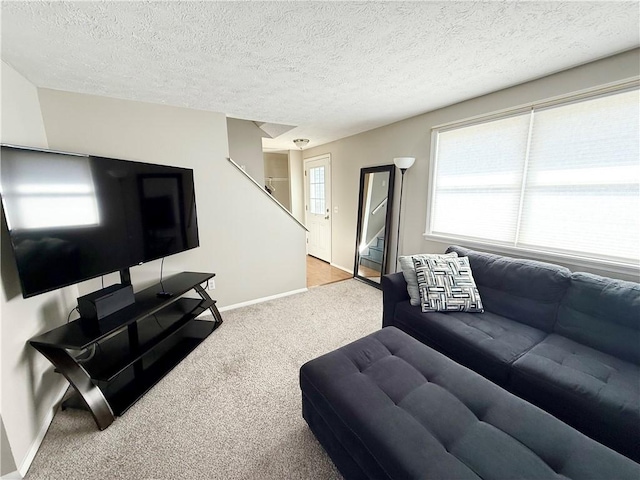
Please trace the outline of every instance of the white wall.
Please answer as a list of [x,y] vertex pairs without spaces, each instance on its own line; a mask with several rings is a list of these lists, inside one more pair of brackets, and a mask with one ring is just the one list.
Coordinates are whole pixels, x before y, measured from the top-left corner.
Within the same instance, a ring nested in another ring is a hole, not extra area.
[[254,179],[259,183],[263,182],[265,177],[262,147],[262,138],[265,134],[253,121],[230,118],[227,118],[228,141],[229,149],[229,156],[239,165],[244,166],[245,171]]
[[[5,226],[0,230],[2,257],[0,291],[0,339],[1,377],[0,410],[8,442],[1,442],[2,458],[12,453],[17,468],[26,467],[25,462],[37,449],[41,428],[53,412],[52,408],[67,383],[63,377],[55,373],[47,360],[25,342],[30,338],[65,323],[68,313],[76,304],[77,288],[73,286],[27,299],[22,298],[18,276]],[[43,147],[48,147],[36,88],[10,66],[2,62],[1,117],[1,141],[5,143]]]
[[[339,206],[339,213],[333,215],[332,234],[332,263],[347,267],[353,263],[356,227],[359,172],[362,167],[377,165],[392,164],[394,156],[416,156],[416,163],[406,173],[404,186],[403,215],[400,254],[409,254],[421,252],[443,252],[448,244],[424,240],[423,235],[426,223],[428,173],[431,144],[431,128],[437,125],[541,100],[638,76],[640,72],[640,48],[494,93],[463,102],[383,127],[303,151],[305,159],[325,153],[332,154],[332,182],[333,206]],[[396,176],[396,189],[394,205],[394,225],[392,230],[395,234],[401,174]],[[624,275],[591,269],[594,273],[634,280]],[[563,263],[573,270],[586,271],[584,267]],[[395,253],[395,238],[390,245]]]
[[9,65],[3,61],[1,70],[2,78],[2,113],[1,134],[3,143],[10,143],[18,145],[28,145],[47,148],[47,141],[39,104],[36,87]]
[[290,184],[291,214],[300,222],[304,224],[305,220],[304,203],[304,170],[303,155],[301,150],[289,150],[289,166]]
[[[45,126],[50,147],[54,149],[185,167],[194,169],[200,248],[165,258],[164,273],[184,271],[210,271],[216,273],[216,289],[211,295],[222,307],[305,288],[306,278],[304,230],[274,203],[268,200],[260,190],[228,161],[227,122],[224,114],[43,89],[39,91]],[[160,260],[130,269],[135,289],[159,279]],[[80,285],[81,292],[99,289],[99,279]]]

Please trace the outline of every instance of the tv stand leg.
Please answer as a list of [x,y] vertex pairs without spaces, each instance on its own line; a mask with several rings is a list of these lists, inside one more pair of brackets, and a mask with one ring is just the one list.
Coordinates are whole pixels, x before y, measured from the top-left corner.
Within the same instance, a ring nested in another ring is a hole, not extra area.
[[[222,316],[216,306],[215,301],[209,309],[214,318],[216,325],[214,329],[219,327],[223,322]],[[211,299],[207,292],[203,289],[201,285],[197,284],[194,288],[199,295],[202,299],[207,301]]]
[[93,382],[85,370],[75,361],[71,355],[63,349],[50,347],[43,345],[33,345],[37,350],[41,352],[68,381],[75,390],[86,406],[91,413],[99,429],[102,430],[106,429],[115,419],[114,415],[102,392]]

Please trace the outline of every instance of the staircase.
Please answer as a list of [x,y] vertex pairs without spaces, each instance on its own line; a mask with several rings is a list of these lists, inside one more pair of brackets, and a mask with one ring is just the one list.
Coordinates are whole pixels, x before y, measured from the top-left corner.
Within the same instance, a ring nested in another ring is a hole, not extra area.
[[378,271],[382,271],[383,256],[384,250],[384,229],[367,245],[367,248],[360,254],[360,264],[364,266]]

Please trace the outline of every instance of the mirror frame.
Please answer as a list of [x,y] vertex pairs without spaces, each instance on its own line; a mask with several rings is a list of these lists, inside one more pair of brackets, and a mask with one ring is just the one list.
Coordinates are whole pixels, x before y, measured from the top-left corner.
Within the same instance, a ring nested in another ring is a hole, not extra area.
[[362,238],[363,212],[364,191],[365,179],[367,174],[388,172],[389,176],[387,195],[387,204],[385,220],[385,225],[384,244],[380,277],[387,273],[388,259],[390,249],[389,246],[391,237],[391,233],[395,179],[395,166],[394,164],[362,168],[360,172],[359,197],[358,204],[358,215],[356,235],[355,253],[355,257],[353,274],[354,278],[369,284],[377,288],[381,289],[380,283],[358,274],[359,270],[358,268],[360,259],[359,246]]

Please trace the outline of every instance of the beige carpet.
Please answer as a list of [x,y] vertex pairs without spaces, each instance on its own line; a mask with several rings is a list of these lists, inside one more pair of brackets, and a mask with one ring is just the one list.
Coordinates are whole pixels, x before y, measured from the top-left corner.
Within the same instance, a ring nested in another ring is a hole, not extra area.
[[27,476],[28,479],[84,479],[331,479],[341,477],[302,419],[298,372],[303,363],[380,328],[382,315],[381,291],[352,279],[311,289],[304,293],[223,313],[225,323],[132,408],[104,431],[98,431],[89,412],[74,410],[58,411]]

